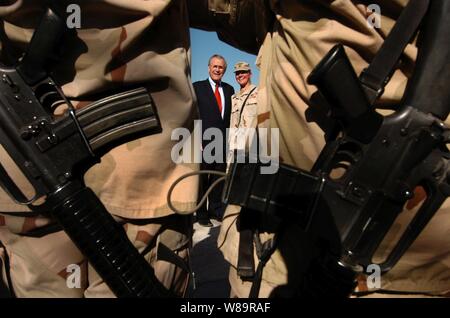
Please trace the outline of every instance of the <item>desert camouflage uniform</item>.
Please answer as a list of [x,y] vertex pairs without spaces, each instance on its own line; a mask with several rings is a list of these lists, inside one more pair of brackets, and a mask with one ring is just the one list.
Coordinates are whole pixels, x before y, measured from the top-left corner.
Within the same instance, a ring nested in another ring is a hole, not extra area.
[[[366,1],[334,0],[300,1],[296,0],[238,1],[242,6],[231,5],[233,1],[219,0],[210,0],[210,9],[214,14],[207,19],[197,18],[196,25],[206,29],[218,28],[220,38],[238,47],[255,52],[251,39],[261,45],[257,59],[260,70],[260,79],[258,97],[258,127],[280,128],[280,161],[305,169],[310,169],[324,145],[323,133],[315,123],[308,122],[305,115],[312,94],[316,91],[316,87],[306,84],[306,78],[317,64],[336,43],[342,43],[358,75],[368,65],[382,44],[407,0]],[[450,230],[450,209],[448,199],[435,216],[395,267],[387,274],[382,277],[381,290],[375,291],[371,296],[384,297],[383,290],[394,291],[410,296],[413,291],[420,296],[431,295],[444,295],[450,291],[450,240],[446,239]],[[239,234],[235,226],[239,208],[228,209],[224,218],[218,243],[225,257],[231,263],[230,279],[233,296],[248,297],[251,283],[241,281],[236,274]],[[399,103],[416,58],[417,46],[410,44],[405,50],[401,67],[395,72],[380,101],[385,107]],[[288,271],[280,250],[276,250],[264,269],[259,297],[268,297],[275,287],[287,283]],[[366,21],[372,13],[366,7],[373,3],[381,7],[381,29],[370,27]],[[293,226],[286,248],[297,249],[302,236],[301,231]],[[271,25],[255,27],[255,21],[269,21],[267,9],[275,15]],[[416,204],[409,204],[402,215],[407,217],[417,209]],[[290,266],[300,269],[301,260],[290,259]],[[263,242],[272,236],[265,233],[260,235]],[[394,226],[398,229],[403,225],[402,220],[397,220]],[[358,288],[362,290],[368,288],[362,284]],[[216,25],[211,27],[211,18]],[[291,270],[289,276],[296,274]],[[268,2],[271,6],[263,6]],[[254,30],[256,37],[251,35]],[[251,34],[244,38],[245,33]],[[253,5],[253,10],[247,9]]]
[[[163,130],[160,134],[142,138],[117,147],[103,157],[101,163],[89,170],[85,177],[86,184],[94,190],[117,221],[123,223],[129,238],[155,269],[156,275],[166,286],[182,294],[186,288],[188,275],[173,264],[158,259],[156,250],[163,243],[188,263],[192,224],[190,217],[175,216],[167,206],[166,197],[171,183],[181,175],[198,169],[197,165],[175,164],[170,157],[172,145],[171,132],[175,127],[191,127],[196,116],[195,99],[190,79],[190,49],[186,1],[105,0],[101,1],[69,0],[67,4],[79,4],[81,11],[81,28],[76,30],[77,37],[61,48],[63,58],[54,68],[54,78],[77,109],[113,90],[125,90],[124,83],[145,86],[151,93],[157,107]],[[0,240],[4,246],[0,251],[3,265],[1,269],[2,280],[7,281],[5,262],[9,258],[10,275],[13,289],[18,297],[109,297],[114,295],[94,271],[88,268],[85,259],[61,230],[55,229],[53,221],[47,217],[39,215],[13,203],[5,193],[0,192]],[[0,0],[0,61],[7,65],[13,65],[23,52],[43,11],[45,1]],[[197,178],[186,180],[173,193],[174,204],[180,209],[188,209],[194,207],[197,197]],[[66,269],[69,264],[80,264],[82,273],[81,288],[68,289],[65,278],[70,274]]]
[[[229,159],[235,149],[239,149],[245,147],[248,151],[249,144],[254,135],[249,128],[256,128],[257,124],[257,98],[258,90],[255,85],[251,84],[245,89],[234,94],[231,98],[232,102],[232,106],[230,120],[229,152]],[[230,160],[226,161],[230,163]]]

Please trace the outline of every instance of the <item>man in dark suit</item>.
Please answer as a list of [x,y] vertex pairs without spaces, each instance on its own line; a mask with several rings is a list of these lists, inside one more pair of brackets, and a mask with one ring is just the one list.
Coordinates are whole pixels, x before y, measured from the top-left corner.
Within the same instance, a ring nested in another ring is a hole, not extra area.
[[[233,86],[221,81],[227,67],[227,63],[222,56],[215,54],[209,59],[208,66],[209,77],[205,80],[193,83],[198,102],[199,111],[202,122],[202,136],[208,128],[216,128],[220,130],[222,134],[222,154],[213,154],[214,158],[218,159],[211,163],[210,160],[205,160],[205,156],[202,156],[203,160],[202,159],[201,170],[210,170],[225,171],[226,167],[225,154],[226,156],[226,145],[227,139],[226,134],[226,130],[229,126],[231,110],[231,97],[234,93]],[[221,183],[208,195],[208,208],[204,205],[196,212],[199,224],[205,226],[212,226],[210,218],[221,220],[223,216],[225,205],[221,203],[221,195],[224,184]],[[216,175],[201,175],[199,200],[210,186],[218,178]],[[202,149],[204,150],[212,140],[205,140],[202,138]]]

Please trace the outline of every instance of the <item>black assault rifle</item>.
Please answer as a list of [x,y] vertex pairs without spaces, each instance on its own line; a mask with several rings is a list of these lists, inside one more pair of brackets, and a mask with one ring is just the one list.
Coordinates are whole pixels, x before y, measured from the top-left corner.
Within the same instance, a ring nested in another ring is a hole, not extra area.
[[[317,86],[331,108],[329,113],[340,128],[340,133],[327,142],[310,172],[281,164],[278,173],[271,175],[261,175],[259,164],[241,164],[236,162],[231,168],[224,192],[225,203],[241,205],[245,211],[259,211],[258,229],[277,231],[274,226],[287,222],[295,222],[324,246],[323,241],[333,238],[333,233],[323,233],[321,227],[328,219],[332,218],[338,236],[339,244],[328,243],[328,255],[314,263],[304,277],[298,294],[302,296],[346,296],[352,292],[357,272],[364,272],[370,264],[378,264],[383,272],[389,271],[398,261],[450,194],[450,155],[446,146],[449,141],[449,130],[443,122],[448,116],[450,109],[450,43],[450,2],[445,0],[431,0],[426,17],[426,23],[420,35],[421,39],[415,71],[409,82],[400,108],[390,115],[383,117],[373,109],[341,45],[334,47],[309,76],[308,82]],[[397,217],[403,210],[405,205],[419,187],[425,190],[426,198],[402,235],[385,259],[374,261],[374,255]]]
[[[94,193],[84,185],[83,174],[98,161],[102,155],[123,142],[160,132],[161,128],[154,104],[148,91],[143,88],[137,88],[102,99],[76,111],[46,71],[45,66],[62,36],[62,32],[66,27],[63,20],[49,8],[35,32],[25,55],[16,68],[0,65],[0,140],[1,144],[34,189],[31,193],[26,193],[16,185],[4,167],[0,166],[0,185],[16,202],[27,206],[36,211],[51,211],[51,217],[57,221],[86,257],[115,294],[119,297],[149,297],[168,296],[168,292],[156,278],[153,270],[128,239],[124,230],[112,217]],[[65,104],[69,109],[63,115],[55,116],[55,109]],[[39,198],[45,198],[44,205],[33,205]]]

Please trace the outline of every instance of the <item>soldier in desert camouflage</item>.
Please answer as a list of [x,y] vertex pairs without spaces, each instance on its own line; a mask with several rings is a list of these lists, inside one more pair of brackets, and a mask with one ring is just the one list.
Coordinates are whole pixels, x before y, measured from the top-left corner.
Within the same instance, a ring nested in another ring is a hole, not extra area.
[[233,153],[233,151],[242,148],[248,151],[250,139],[252,139],[252,129],[256,129],[257,103],[257,87],[251,83],[251,69],[249,64],[245,62],[237,62],[234,67],[234,72],[237,83],[240,85],[240,90],[232,96],[232,106],[230,119],[229,152],[227,162],[230,162],[230,157]]
[[[78,1],[57,1],[60,7],[77,4],[80,9],[80,27],[66,37],[61,45],[61,60],[51,68],[54,79],[77,109],[95,100],[123,90],[129,85],[140,85],[147,88],[155,102],[162,125],[163,133],[139,139],[117,147],[103,157],[100,164],[93,167],[85,176],[86,184],[94,190],[114,218],[123,225],[130,240],[154,268],[157,278],[168,288],[182,296],[186,290],[189,274],[189,249],[191,240],[192,222],[189,216],[174,215],[167,206],[166,195],[172,182],[181,175],[199,169],[195,164],[175,164],[170,156],[172,146],[171,131],[177,127],[192,127],[196,115],[195,98],[190,81],[190,51],[187,10],[185,1],[136,1],[132,0]],[[20,297],[110,297],[114,295],[62,230],[45,213],[35,213],[15,204],[2,190],[0,194],[0,237],[1,277],[13,295]],[[0,0],[0,62],[6,65],[14,65],[23,53],[45,8],[46,1]],[[197,178],[190,178],[173,193],[174,204],[181,209],[193,208],[197,198]],[[73,264],[80,265],[80,287],[66,282]],[[158,251],[163,245],[171,250],[177,264],[165,260]]]

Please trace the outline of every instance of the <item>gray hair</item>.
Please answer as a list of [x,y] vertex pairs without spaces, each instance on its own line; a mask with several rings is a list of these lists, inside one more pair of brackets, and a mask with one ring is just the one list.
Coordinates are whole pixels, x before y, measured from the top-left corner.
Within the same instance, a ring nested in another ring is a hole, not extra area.
[[224,68],[227,69],[227,63],[224,57],[218,54],[215,54],[211,56],[208,61],[208,67],[211,63],[211,60],[214,58],[220,59],[224,61]]

